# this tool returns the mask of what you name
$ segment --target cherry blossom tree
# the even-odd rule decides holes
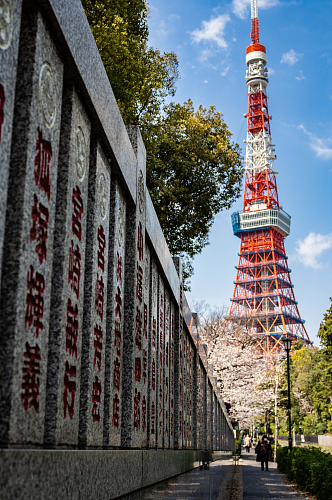
[[[223,398],[229,409],[229,413],[232,420],[239,421],[240,428],[248,428],[254,417],[263,416],[266,410],[271,408],[274,402],[275,386],[274,381],[276,360],[269,360],[258,348],[254,339],[247,330],[230,321],[226,321],[227,312],[226,307],[212,310],[203,302],[195,302],[194,306],[199,315],[200,321],[199,334],[203,343],[207,344],[207,353],[209,361],[213,366],[214,373]]]

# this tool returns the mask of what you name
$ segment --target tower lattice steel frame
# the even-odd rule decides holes
[[[259,41],[259,26],[257,6],[257,0],[251,0],[251,43],[246,50],[246,63],[248,67],[246,74],[246,82],[248,89],[247,138],[246,142],[244,200],[243,211],[232,214],[233,233],[241,239],[241,244],[234,291],[227,319],[234,320],[252,334],[263,351],[270,354],[284,352],[282,337],[289,335],[295,340],[301,339],[307,344],[311,344],[299,312],[290,276],[285,249],[284,240],[290,233],[290,215],[283,211],[279,203],[274,162],[275,158],[270,129],[270,120],[266,90],[268,83],[268,72],[266,66],[266,49]]]

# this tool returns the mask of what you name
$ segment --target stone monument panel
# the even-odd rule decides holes
[[[126,214],[127,210],[125,197],[122,189],[116,180],[113,189],[114,205],[113,246],[113,255],[111,260],[113,263],[110,273],[109,281],[112,280],[110,288],[110,292],[112,296],[110,304],[112,305],[107,324],[107,328],[111,335],[110,342],[109,371],[110,369],[109,385],[108,390],[110,395],[109,400],[109,432],[107,445],[116,446],[121,446],[122,391],[123,359],[124,306],[125,266],[126,234]]]
[[[165,287],[165,303],[164,310],[165,314],[164,327],[164,448],[167,449],[170,447],[170,329],[171,325],[170,308],[170,299],[169,294]]]
[[[170,309],[170,335],[169,346],[170,344],[169,353],[169,390],[170,394],[169,409],[169,428],[170,444],[170,448],[173,449],[174,447],[174,440],[175,434],[174,430],[175,420],[174,416],[175,398],[175,392],[174,355],[175,357],[174,348],[175,326],[175,307],[173,302],[171,302]]]
[[[204,391],[203,382],[204,384],[203,375],[203,369],[200,361],[198,356],[197,363],[197,443],[198,449],[204,449],[203,440],[203,434],[204,416],[203,395]]]
[[[151,331],[150,354],[149,360],[150,364],[149,375],[149,417],[150,431],[149,438],[150,448],[155,448],[157,444],[157,422],[158,400],[157,372],[158,368],[157,363],[157,332],[158,310],[158,270],[155,262],[152,258],[151,269]]]
[[[11,444],[43,444],[44,427],[49,326],[53,248],[60,128],[63,66],[53,42],[41,16],[36,14],[32,17],[30,31],[26,25],[22,30],[23,45],[20,56],[17,91],[17,102],[25,102],[24,118],[15,129],[8,187],[7,214],[3,260],[4,277],[1,294],[1,330],[7,333],[1,341],[1,351],[4,358],[1,362],[1,379],[6,395],[3,400],[10,404],[5,408],[1,408],[1,417],[6,423],[1,428],[1,436],[4,429]],[[18,2],[3,2],[0,11],[0,54],[4,50],[10,50],[13,35],[18,36],[17,19]],[[4,150],[0,152],[1,170],[8,162],[9,146],[4,142]],[[12,128],[9,115],[4,117],[6,134]],[[52,122],[45,119],[45,102],[52,115]],[[9,111],[12,115],[12,90],[8,89]],[[17,105],[14,121],[19,119],[20,112]],[[6,104],[0,90],[0,102]],[[5,108],[0,111],[0,122],[2,114],[7,112]],[[18,49],[13,48],[13,58]],[[1,186],[0,196],[5,195]],[[7,67],[1,77],[6,76]]]
[[[9,170],[14,105],[19,40],[21,21],[21,8],[22,0],[3,0],[0,12],[0,67],[2,68],[0,78],[0,268],[1,270],[5,219],[7,195],[7,186]]]
[[[158,312],[157,331],[158,348],[157,351],[157,366],[158,392],[157,396],[158,400],[158,440],[157,438],[158,448],[163,448],[164,444],[164,432],[165,418],[164,410],[165,388],[165,377],[164,373],[165,357],[165,289],[163,280],[161,276],[159,276]]]
[[[69,121],[69,133],[67,179],[63,184],[63,192],[59,192],[57,203],[65,206],[64,218],[59,223],[57,231],[61,233],[63,240],[63,279],[58,289],[55,284],[54,294],[61,296],[60,308],[57,312],[61,321],[58,341],[60,350],[59,355],[57,398],[57,407],[56,444],[67,445],[77,445],[78,439],[81,356],[84,300],[86,229],[88,206],[89,155],[90,147],[90,123],[86,113],[74,89],[70,94],[70,110],[66,110]]]
[[[104,400],[105,374],[105,352],[106,330],[108,270],[110,210],[110,195],[111,173],[110,165],[98,143],[96,154],[96,165],[94,209],[89,221],[93,229],[92,238],[92,256],[90,296],[86,307],[90,309],[90,320],[88,325],[89,329],[87,341],[87,345],[89,360],[88,372],[87,411],[87,446],[103,446]]]
[[[212,449],[211,437],[212,429],[212,388],[210,383],[208,379],[207,380],[207,418],[206,416],[207,424],[207,449],[210,450]]]

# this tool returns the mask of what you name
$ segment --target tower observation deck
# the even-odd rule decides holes
[[[294,341],[301,340],[307,344],[311,344],[296,302],[285,250],[284,240],[290,233],[291,218],[279,204],[275,169],[274,164],[276,157],[271,135],[267,93],[268,77],[266,49],[259,41],[259,26],[257,6],[257,0],[251,0],[251,43],[246,50],[246,82],[248,90],[247,134],[244,166],[245,178],[243,211],[232,214],[233,233],[241,239],[239,258],[233,295],[228,315],[228,319],[247,329],[254,337],[263,351],[270,354],[284,351],[282,340],[284,336],[291,336]]]

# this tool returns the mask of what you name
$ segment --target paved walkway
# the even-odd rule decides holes
[[[296,491],[294,487],[290,486],[283,475],[278,472],[276,464],[272,462],[269,463],[269,471],[261,471],[260,464],[255,461],[256,456],[252,449],[250,454],[244,453],[240,465],[234,466],[228,454],[222,459],[210,464],[210,468],[206,470],[197,469],[179,476],[152,489],[140,498],[154,500],[189,500],[193,499],[206,500],[281,500],[287,499],[292,500],[313,500],[308,495]]]

